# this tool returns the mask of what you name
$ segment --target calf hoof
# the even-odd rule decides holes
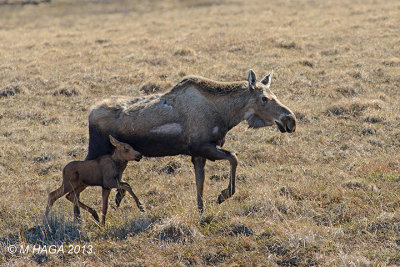
[[[222,197],[221,193],[218,197],[217,202],[219,204],[220,204],[226,200]]]
[[[94,218],[97,222],[101,222],[100,221],[99,217],[97,213],[94,213],[92,214]]]
[[[120,206],[122,199],[122,197],[121,196],[118,192],[115,198],[115,201],[117,208]]]
[[[217,200],[218,204],[220,204],[230,197],[231,197],[231,195],[228,189],[225,189],[221,191],[220,195],[219,195]]]
[[[74,217],[74,223],[77,224],[81,224],[82,222],[82,220],[80,216],[76,217]]]
[[[138,205],[139,211],[140,209],[140,212],[144,213],[145,211],[144,207],[141,205],[139,207]]]

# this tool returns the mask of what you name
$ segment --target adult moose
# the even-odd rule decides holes
[[[146,157],[154,157],[171,156],[181,154],[191,156],[194,167],[197,192],[198,209],[203,212],[203,201],[204,169],[206,160],[228,160],[231,167],[231,173],[228,188],[222,190],[217,200],[220,204],[235,193],[235,176],[237,164],[237,159],[234,154],[222,148],[226,133],[245,119],[251,128],[259,128],[276,124],[281,132],[294,132],[296,128],[296,118],[292,111],[281,103],[269,89],[271,82],[272,72],[264,77],[261,81],[257,82],[255,73],[250,69],[247,81],[231,82],[220,82],[197,76],[186,77],[169,91],[163,94],[155,95],[139,98],[116,97],[104,100],[97,104],[92,110],[89,116],[89,146],[87,160],[93,159],[105,154],[111,153],[113,148],[109,141],[108,135],[114,136],[119,140],[130,145]],[[122,199],[125,192],[121,189],[116,196],[117,205]]]

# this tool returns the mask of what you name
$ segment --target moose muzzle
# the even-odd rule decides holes
[[[280,121],[275,121],[276,125],[277,123],[278,128],[282,133],[286,132],[290,133],[295,132],[296,128],[296,119],[294,115],[291,114],[283,116]]]

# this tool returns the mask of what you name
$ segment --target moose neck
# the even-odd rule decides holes
[[[246,92],[245,93],[234,95],[221,96],[215,99],[214,101],[219,108],[221,112],[221,116],[223,117],[225,122],[228,127],[228,131],[234,127],[244,120],[245,113],[249,110],[247,110],[248,103],[250,99],[250,93]]]

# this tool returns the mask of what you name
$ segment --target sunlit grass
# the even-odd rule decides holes
[[[377,2],[309,1],[202,1],[54,1],[37,5],[0,5],[0,265],[46,265],[140,265],[147,266],[174,265],[307,266],[399,265],[400,151],[399,42],[398,38],[399,4],[391,0]],[[72,204],[63,197],[54,204],[49,222],[42,221],[48,193],[61,185],[62,168],[70,161],[85,159],[88,142],[87,117],[92,104],[111,95],[137,96],[166,90],[187,75],[196,74],[223,81],[244,80],[250,68],[255,70],[259,78],[274,69],[271,89],[281,101],[295,112],[298,122],[296,134],[281,134],[274,128],[250,130],[244,122],[228,133],[224,148],[237,153],[239,161],[236,194],[221,205],[216,204],[218,193],[228,185],[229,166],[228,162],[206,162],[205,209],[203,216],[197,212],[194,173],[189,157],[144,158],[140,163],[130,163],[123,176],[146,208],[146,213],[140,213],[131,197],[127,195],[117,210],[114,202],[115,192],[111,194],[106,226],[102,228],[85,211],[81,211],[83,220],[81,225],[74,224]],[[12,255],[6,251],[9,245],[92,245],[96,254],[52,255]],[[101,188],[89,188],[81,194],[81,201],[101,212]],[[168,165],[175,169],[172,175],[162,170]]]

